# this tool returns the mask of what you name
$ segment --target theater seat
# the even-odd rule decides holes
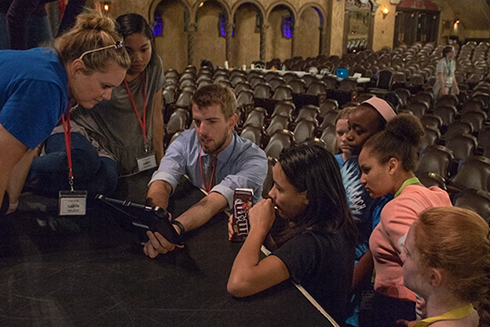
[[[463,163],[461,167],[455,176],[451,180],[451,186],[458,188],[456,189],[464,190],[470,188],[476,189],[480,189],[487,192],[489,191],[490,173],[490,159],[482,156],[469,156]]]
[[[311,95],[319,95],[326,94],[326,87],[325,82],[316,80],[318,81],[313,81],[309,86],[306,92],[306,94]]]
[[[326,99],[324,102],[319,105],[320,113],[320,117],[324,117],[326,113],[330,111],[334,111],[338,109],[339,107],[338,102],[334,99]]]
[[[279,115],[286,116],[290,118],[290,120],[292,116],[295,109],[295,105],[291,102],[285,101],[281,101],[276,103],[274,107],[274,111],[272,112],[271,117],[273,117]]]
[[[301,79],[293,79],[287,84],[292,87],[293,93],[298,94],[303,94],[305,91],[305,81]]]
[[[458,207],[472,210],[480,215],[484,219],[488,222],[490,222],[490,193],[486,192],[482,190],[471,189],[467,189],[460,194],[454,201],[454,206]]]
[[[267,145],[264,150],[268,157],[272,157],[278,159],[279,155],[283,148],[290,147],[294,142],[294,135],[291,131],[287,130],[277,130],[271,137]]]
[[[409,103],[408,103],[405,109],[413,113],[416,117],[420,118],[424,115],[425,115],[428,109],[428,107],[426,103],[417,101],[413,101]]]
[[[336,127],[333,125],[329,125],[324,128],[320,137],[320,138],[325,144],[326,149],[333,154],[338,154],[339,150],[336,145]]]
[[[295,120],[295,123],[297,123],[301,120],[305,118],[308,119],[317,119],[319,112],[320,111],[318,107],[313,105],[305,105],[299,110],[298,115]]]
[[[439,107],[434,108],[432,112],[440,117],[441,117],[443,124],[443,126],[448,126],[454,119],[457,113],[457,111],[455,107],[445,106],[437,106]]]
[[[251,90],[253,93],[253,90],[249,82],[245,81],[246,82],[240,82],[236,84],[234,90],[236,95],[237,95],[241,94],[239,93],[245,90]]]
[[[424,129],[424,133],[425,131],[420,147],[421,151],[427,147],[427,146],[434,145],[438,143],[441,137],[439,130],[433,127],[429,126],[425,126]]]
[[[238,94],[237,101],[237,107],[243,107],[247,112],[252,110],[254,103],[254,95],[252,90],[243,90]]]
[[[271,88],[269,84],[265,83],[258,83],[254,88],[254,97],[257,98],[264,99],[268,99],[270,96],[271,92]]]
[[[294,139],[295,143],[300,143],[306,141],[307,139],[314,138],[316,129],[318,127],[318,123],[316,119],[310,118],[304,118],[297,123],[295,128],[293,132],[294,136]]]
[[[472,124],[474,128],[475,133],[476,132],[480,131],[483,127],[487,119],[487,114],[483,111],[475,110],[471,110],[473,111],[467,111],[461,114],[461,121],[466,122],[468,122]]]
[[[420,157],[416,173],[434,173],[444,178],[448,178],[448,172],[450,164],[453,162],[454,158],[452,150],[440,145],[430,145],[425,148]]]
[[[190,91],[185,91],[181,93],[178,98],[174,105],[174,107],[179,108],[186,108],[184,109],[190,110],[191,99],[193,95],[194,94]]]
[[[167,134],[173,134],[177,132],[182,131],[186,129],[188,125],[189,115],[189,111],[186,110],[181,108],[179,108],[174,111],[170,117],[170,118],[165,127],[166,129]]]
[[[251,125],[245,125],[240,135],[243,138],[245,138],[251,141],[261,148],[262,145],[262,141],[264,133],[263,128],[257,126]]]
[[[293,95],[293,90],[291,86],[287,85],[278,85],[275,90],[272,98],[275,100],[282,101],[291,101],[293,98],[292,93]]]
[[[475,99],[469,99],[465,101],[462,106],[461,113],[474,110],[482,110],[484,109],[484,105],[481,100]]]
[[[409,90],[405,88],[396,88],[394,92],[398,95],[401,101],[401,107],[405,107],[408,103],[410,99],[411,95]]]
[[[335,125],[335,121],[340,111],[338,110],[333,110],[329,111],[324,115],[320,129],[324,129],[327,125]]]
[[[436,173],[420,172],[416,174],[416,176],[422,184],[426,187],[436,186],[444,190],[447,190],[446,183],[446,179]]]
[[[271,120],[269,125],[268,125],[266,130],[266,134],[271,135],[273,134],[278,130],[288,129],[291,119],[289,115],[286,115],[278,114],[274,116],[273,116]]]
[[[473,124],[468,122],[457,120],[448,125],[447,129],[444,135],[444,139],[448,139],[456,135],[466,134],[470,134],[473,133]]]
[[[430,114],[426,114],[419,118],[423,126],[429,126],[438,129],[439,131],[442,125],[442,119],[438,115]]]
[[[490,125],[488,125],[479,131],[477,141],[478,139],[478,144],[480,152],[482,152],[486,157],[490,157]]]
[[[454,159],[457,163],[461,162],[473,154],[478,144],[476,137],[469,134],[461,134],[459,135],[455,135],[450,138],[446,140],[446,147],[453,151]]]
[[[458,98],[454,95],[449,94],[447,95],[442,95],[436,102],[436,106],[446,106],[457,107],[458,105]]]

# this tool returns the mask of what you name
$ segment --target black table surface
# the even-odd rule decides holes
[[[44,213],[20,210],[12,215],[0,218],[0,326],[333,326],[289,280],[254,296],[240,299],[232,296],[225,289],[233,261],[242,243],[232,243],[227,240],[227,217],[223,214],[218,215],[201,228],[186,234],[186,247],[155,259],[148,259],[142,252],[142,247],[135,236],[123,230],[106,209],[100,208],[83,217],[67,218],[79,227],[79,233],[55,232],[48,226],[40,227],[36,219],[47,220]],[[192,196],[186,196],[184,201],[174,203],[171,208],[175,214],[181,211],[193,201]]]

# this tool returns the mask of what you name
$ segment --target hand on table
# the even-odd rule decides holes
[[[151,258],[155,258],[159,254],[165,254],[172,251],[177,247],[179,248],[183,248],[183,245],[178,245],[171,243],[163,236],[160,233],[156,232],[147,231],[146,233],[150,240],[144,245],[144,253]]]
[[[179,248],[183,248],[183,245],[177,245],[170,242],[163,236],[157,232],[153,232],[148,230],[146,233],[149,239],[149,241],[145,243],[143,250],[145,254],[151,258],[154,258],[158,256],[158,254],[165,254],[172,251],[177,247]],[[174,227],[179,235],[180,233],[180,228],[175,228],[175,224]],[[171,215],[169,215],[169,220],[172,220]]]

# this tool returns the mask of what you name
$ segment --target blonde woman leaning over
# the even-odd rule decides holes
[[[54,48],[37,48],[24,51],[0,50],[0,197],[3,201],[0,213],[15,210],[18,199],[36,147],[48,137],[72,102],[87,108],[91,108],[104,99],[110,99],[112,90],[122,82],[130,65],[130,59],[121,42],[121,38],[116,31],[114,21],[98,12],[91,12],[79,16],[73,28],[55,40]]]
[[[426,210],[412,226],[405,241],[403,274],[405,285],[424,299],[426,303],[427,313],[427,318],[417,322],[399,321],[408,326],[423,327],[427,326],[436,327],[474,327],[479,326],[486,327],[490,326],[490,316],[488,311],[490,307],[490,232],[488,224],[477,214],[469,210],[452,207],[440,207]],[[477,311],[472,307],[476,303]]]

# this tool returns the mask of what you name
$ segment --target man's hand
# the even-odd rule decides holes
[[[156,232],[147,231],[146,233],[149,238],[149,240],[145,245],[143,249],[145,254],[151,258],[154,258],[158,256],[158,254],[165,254],[172,251],[177,247],[179,248],[183,248],[183,245],[176,245],[170,242],[164,237],[160,233]]]

